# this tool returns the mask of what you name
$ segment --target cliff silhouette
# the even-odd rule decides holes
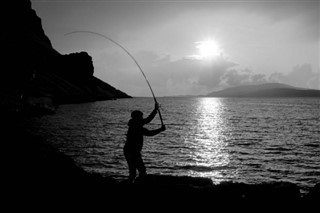
[[[4,1],[4,8],[10,12],[4,23],[4,53],[3,68],[1,74],[0,86],[1,108],[8,110],[25,110],[51,113],[57,105],[102,100],[122,98],[129,98],[130,96],[106,83],[94,76],[94,69],[91,56],[85,52],[72,53],[64,55],[55,50],[45,33],[42,26],[41,20],[33,9],[30,0],[18,1]]]

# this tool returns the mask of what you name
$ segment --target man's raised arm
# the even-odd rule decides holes
[[[158,109],[158,105],[156,102],[155,107],[154,109],[149,116],[147,118],[143,119],[143,125],[144,125],[151,122],[153,120],[157,113]]]

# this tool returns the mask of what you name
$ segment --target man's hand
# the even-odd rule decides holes
[[[155,103],[155,107],[154,110],[158,111],[160,106],[159,105],[158,103]]]

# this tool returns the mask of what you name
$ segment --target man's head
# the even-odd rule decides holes
[[[138,110],[134,110],[131,114],[131,118],[135,120],[142,120],[143,116],[143,113],[142,112]]]

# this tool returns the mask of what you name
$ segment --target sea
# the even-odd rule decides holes
[[[205,177],[210,178],[215,185],[224,182],[237,182],[250,184],[285,181],[298,185],[302,194],[307,193],[315,184],[320,182],[320,98],[218,98],[196,97],[164,97],[157,99],[161,106],[161,112],[166,131],[151,137],[145,136],[142,155],[149,174],[158,174],[184,176]],[[128,168],[123,153],[123,148],[131,112],[137,109],[142,111],[146,118],[154,107],[154,98],[131,98],[78,104],[60,105],[57,110],[56,114],[32,118],[25,122],[29,131],[46,139],[48,143],[73,159],[77,165],[89,172],[111,177],[121,181],[126,179],[128,175]],[[152,122],[145,126],[148,130],[160,128],[161,123],[158,115]]]

